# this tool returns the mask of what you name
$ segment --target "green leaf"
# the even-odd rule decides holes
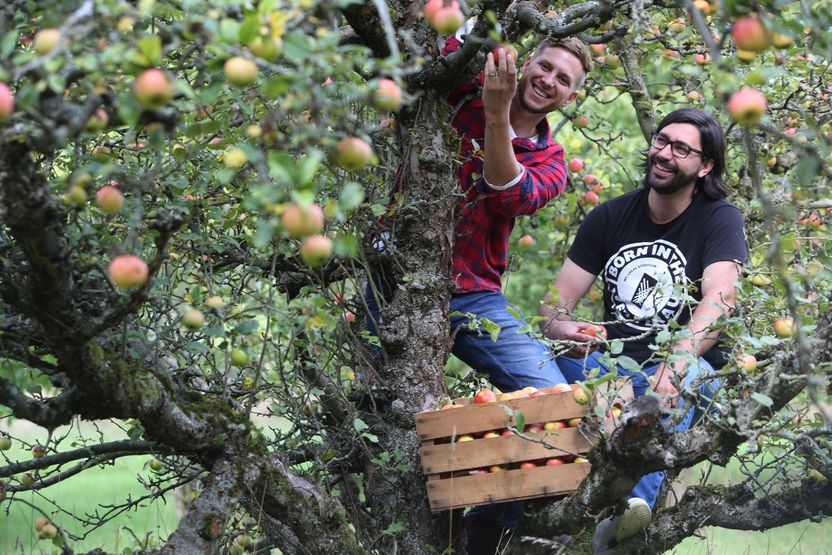
[[[613,355],[619,355],[623,350],[623,345],[624,345],[623,341],[617,339],[610,342],[609,347],[609,353]]]
[[[763,394],[758,393],[754,392],[750,395],[755,401],[764,406],[769,408],[773,405],[773,400],[769,397]]]
[[[239,323],[235,328],[236,332],[243,335],[247,335],[251,334],[255,332],[260,328],[260,324],[257,320],[250,319]]]
[[[339,203],[342,210],[346,212],[353,210],[363,202],[365,194],[363,189],[357,182],[347,182],[342,189],[339,199]]]
[[[808,186],[818,174],[820,167],[820,159],[812,153],[801,158],[797,165],[795,170],[797,179],[801,186]]]
[[[519,410],[514,409],[512,416],[515,423],[516,428],[521,432],[525,429],[525,417],[524,413]]]
[[[318,170],[321,162],[325,157],[323,153],[317,149],[309,149],[306,156],[299,160],[295,174],[295,186],[302,187],[308,185],[313,179]]]
[[[14,49],[17,43],[18,37],[18,31],[12,30],[4,35],[0,41],[0,58],[8,58]]]
[[[246,17],[240,27],[239,32],[239,42],[242,44],[247,45],[257,37],[260,26],[259,20],[255,15],[251,15]]]
[[[157,34],[152,36],[144,37],[138,41],[138,47],[148,64],[153,65],[158,65],[161,60],[162,48],[161,39]]]
[[[355,418],[354,421],[354,429],[359,432],[369,429],[369,426],[360,418]]]
[[[625,356],[620,356],[616,361],[616,363],[626,370],[633,373],[637,373],[641,371],[641,367],[636,361],[629,357]]]
[[[291,155],[282,151],[270,151],[267,157],[267,161],[270,177],[287,184],[292,184],[292,169],[293,161]]]
[[[499,334],[501,329],[500,325],[486,318],[481,318],[481,325],[490,336],[492,341],[495,342],[498,340]]]

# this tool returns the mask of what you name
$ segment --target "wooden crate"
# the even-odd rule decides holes
[[[633,397],[631,385],[619,383],[598,388],[591,403],[587,405],[576,404],[571,391],[474,405],[470,399],[458,399],[453,403],[464,406],[450,410],[431,410],[415,414],[416,426],[421,442],[420,451],[422,469],[427,477],[427,490],[431,508],[433,512],[462,507],[564,494],[574,490],[590,471],[589,462],[569,462],[571,458],[586,454],[598,438],[585,427],[576,427],[524,432],[524,437],[514,434],[483,438],[485,432],[503,431],[515,423],[511,417],[515,410],[522,412],[526,425],[563,421],[595,414],[595,405],[600,406],[608,416],[600,427],[610,430],[617,424],[617,416],[610,416],[609,406],[622,406]],[[542,464],[546,459],[564,457],[565,463],[552,466],[541,465],[530,468],[519,468],[520,463],[531,462]],[[493,467],[500,467],[500,471],[487,471]]]

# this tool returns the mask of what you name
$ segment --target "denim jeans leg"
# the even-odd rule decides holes
[[[510,305],[501,292],[476,292],[452,296],[450,306],[452,312],[463,314],[451,317],[451,328],[454,336],[453,354],[477,371],[487,373],[491,382],[503,391],[514,391],[529,386],[540,388],[566,382],[547,346],[527,331],[520,331],[528,326],[523,320],[517,318],[507,310]],[[478,318],[485,318],[501,327],[496,342],[481,325],[475,329],[469,329],[469,313]]]

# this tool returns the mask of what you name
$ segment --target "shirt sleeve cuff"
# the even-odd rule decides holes
[[[524,167],[517,176],[507,183],[503,185],[495,185],[491,183],[486,179],[484,175],[482,176],[482,180],[486,186],[490,189],[498,191],[502,191],[512,187],[519,183],[525,175],[526,171]]]

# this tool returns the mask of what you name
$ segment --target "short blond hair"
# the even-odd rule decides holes
[[[583,77],[579,80],[578,87],[583,84],[588,74],[592,71],[594,64],[588,45],[583,41],[577,37],[573,36],[561,38],[548,37],[539,43],[532,57],[536,56],[548,48],[562,48],[573,54],[580,62],[584,73]]]

